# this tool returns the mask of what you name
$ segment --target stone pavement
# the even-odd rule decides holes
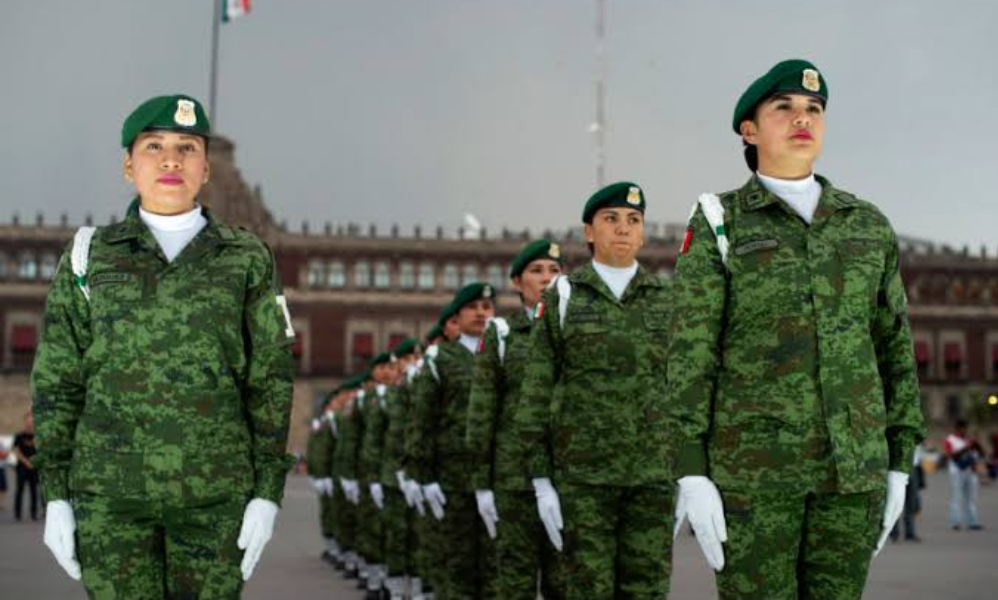
[[[982,532],[952,531],[946,525],[949,485],[945,474],[930,475],[923,499],[923,514],[918,524],[923,544],[901,543],[889,545],[873,564],[864,600],[980,600],[998,597],[998,485],[982,486],[979,505],[980,515],[988,529]],[[314,496],[305,477],[292,475],[289,479],[284,508],[279,516],[277,530],[244,594],[246,600],[271,600],[284,598],[338,600],[360,600],[364,596],[319,558],[321,547]],[[0,597],[39,600],[74,600],[86,597],[79,585],[61,572],[41,542],[42,523],[15,523],[11,515],[12,498],[9,493],[5,502],[6,510],[0,511]],[[692,537],[682,534],[675,548],[671,600],[712,600],[715,596],[712,577]]]

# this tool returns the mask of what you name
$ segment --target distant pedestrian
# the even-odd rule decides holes
[[[959,530],[964,523],[970,531],[984,529],[979,520],[977,510],[977,498],[979,482],[975,464],[984,456],[979,443],[967,435],[968,422],[962,419],[956,422],[954,432],[947,436],[944,445],[951,485],[951,495],[949,513],[949,523],[952,529]]]
[[[22,507],[23,493],[26,487],[29,489],[30,499],[30,514],[33,521],[38,521],[38,473],[34,467],[32,460],[36,453],[34,425],[32,413],[28,412],[24,418],[24,429],[15,436],[13,447],[13,452],[17,458],[16,473],[16,486],[14,511],[16,520],[22,520]]]
[[[903,520],[904,536],[905,541],[922,542],[921,538],[917,535],[915,525],[916,518],[921,512],[920,490],[925,488],[924,472],[921,463],[924,456],[924,452],[921,445],[917,445],[915,450],[912,469],[906,489],[903,518],[895,524],[890,535],[892,541],[896,542],[900,536]]]
[[[3,448],[0,448],[0,510],[4,510],[6,506],[7,481],[6,476],[6,462],[9,455],[9,451]]]

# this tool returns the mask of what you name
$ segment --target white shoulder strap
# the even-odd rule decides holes
[[[82,226],[77,231],[74,237],[74,241],[71,256],[71,265],[75,283],[81,290],[87,300],[90,301],[90,289],[86,278],[89,259],[90,244],[97,227],[87,226]]]
[[[698,201],[703,213],[715,236],[718,248],[723,264],[726,264],[729,242],[726,233],[724,222],[724,208],[718,196],[710,193],[704,193],[699,196]]]
[[[428,367],[434,379],[439,383],[440,381],[440,377],[435,364],[435,360],[439,352],[439,346],[435,344],[427,348],[425,355],[425,363]]]
[[[506,339],[509,333],[510,329],[508,322],[503,317],[493,317],[489,322],[495,325],[497,336],[497,350],[500,364],[504,364],[504,358],[506,346]]]
[[[337,413],[333,412],[329,414],[328,420],[330,424],[330,431],[332,436],[338,438],[338,432],[336,418],[336,414]]]
[[[564,323],[571,294],[571,285],[566,275],[560,275],[555,281],[559,297],[558,305],[559,315],[559,324],[562,329],[564,328]]]

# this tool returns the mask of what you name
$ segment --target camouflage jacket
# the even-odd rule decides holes
[[[675,447],[673,427],[667,422],[666,399],[667,348],[671,308],[669,285],[640,267],[619,301],[589,263],[568,275],[572,290],[563,325],[559,324],[558,289],[545,291],[542,308],[531,333],[531,346],[515,421],[528,478],[553,477],[558,481],[598,485],[631,486],[669,482]]]
[[[476,489],[531,490],[531,485],[525,474],[522,463],[521,441],[514,432],[513,419],[520,397],[520,388],[529,356],[531,322],[523,309],[518,309],[507,318],[509,332],[505,339],[505,352],[501,363],[498,351],[498,334],[494,325],[490,326],[484,335],[483,350],[476,357],[467,421],[466,444],[473,457],[472,483]]]
[[[89,302],[75,282],[70,265],[71,248],[64,254],[48,296],[44,330],[31,378],[40,454],[39,464],[49,499],[70,498],[73,491],[127,498],[204,498],[247,494],[280,502],[291,458],[285,454],[292,399],[294,365],[291,350],[294,336],[286,316],[279,278],[271,251],[255,234],[221,225],[204,209],[208,224],[170,264],[152,234],[140,220],[136,200],[121,223],[98,229],[91,243],[87,276],[91,297]]]
[[[386,486],[396,488],[398,484],[395,472],[405,469],[405,449],[406,423],[411,420],[412,404],[412,383],[406,378],[400,385],[390,388],[386,402],[388,423],[386,432],[381,464],[381,483]]]
[[[387,402],[388,388],[383,396],[378,396],[375,391],[368,397],[364,410],[365,427],[361,453],[362,470],[365,475],[364,483],[379,483],[381,479],[381,465],[389,422]]]
[[[413,430],[415,439],[409,444],[411,460],[407,474],[422,483],[438,482],[447,491],[473,491],[470,479],[472,464],[465,443],[465,432],[468,402],[470,394],[474,355],[457,341],[440,344],[436,359],[429,358],[423,372],[416,380]],[[434,369],[439,376],[439,381],[434,375]]]
[[[332,459],[336,441],[329,421],[322,420],[318,422],[318,427],[311,430],[307,441],[306,452],[306,462],[308,475],[315,478],[327,478],[332,476]]]
[[[363,406],[366,404],[364,396],[359,395],[346,404],[337,415],[338,432],[339,434],[333,456],[333,477],[362,481],[363,477],[361,456],[365,425]]]
[[[913,448],[925,435],[896,237],[886,218],[872,205],[819,179],[823,189],[811,226],[752,177],[743,188],[721,195],[730,250],[723,265],[713,233],[699,208],[692,219],[688,250],[678,258],[675,280],[675,317],[669,365],[670,401],[685,436],[676,475],[707,474],[722,486],[735,487],[788,484],[817,487],[828,485],[846,494],[883,488],[887,468],[909,472]]]

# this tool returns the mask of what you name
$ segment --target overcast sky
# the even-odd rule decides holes
[[[222,28],[217,130],[237,142],[237,165],[250,185],[259,184],[274,215],[297,227],[301,220],[457,227],[464,211],[475,214],[489,229],[574,226],[595,183],[595,145],[588,128],[594,119],[595,0],[253,0],[253,13]],[[998,35],[998,3],[993,0],[607,0],[607,177],[637,181],[646,189],[651,221],[682,222],[699,192],[738,188],[748,175],[729,119],[738,96],[753,79],[784,58],[809,57],[827,77],[830,93],[826,144],[817,169],[836,184],[878,204],[901,233],[947,243],[996,246],[993,232],[998,221]],[[121,178],[120,124],[136,104],[153,95],[183,91],[208,101],[212,4],[210,0],[4,0],[0,18],[0,223],[16,212],[29,221],[41,209],[51,223],[64,211],[77,223],[88,211],[101,219],[122,213],[131,194]]]

